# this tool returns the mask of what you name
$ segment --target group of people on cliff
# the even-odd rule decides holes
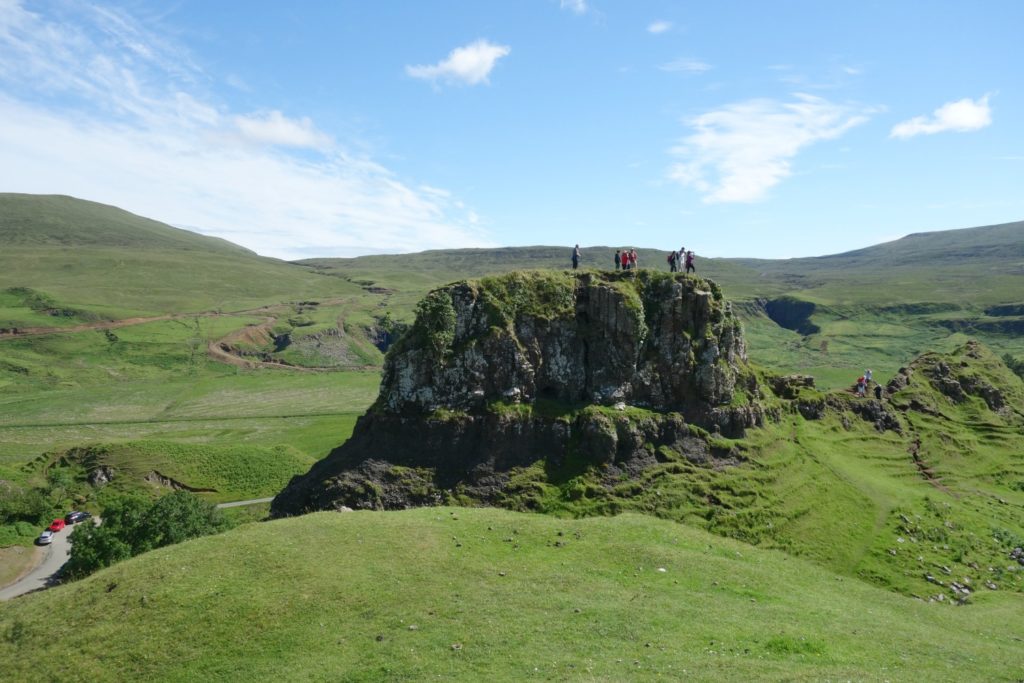
[[[677,251],[670,251],[667,258],[671,273],[679,272],[695,273],[695,255],[693,251],[687,251],[684,247]],[[614,267],[616,271],[621,270],[625,271],[634,270],[638,267],[638,254],[636,248],[624,249],[615,250],[614,261]],[[572,252],[571,261],[573,271],[578,269],[582,257],[580,247],[577,243]]]
[[[637,268],[638,253],[634,247],[633,249],[628,249],[616,250],[614,260],[616,270],[633,270]]]
[[[695,272],[694,260],[695,256],[693,251],[688,251],[682,246],[678,252],[673,251],[668,254],[668,261],[670,268],[670,272],[680,272],[685,265],[685,273]]]
[[[870,368],[865,370],[864,374],[859,377],[855,384],[855,392],[858,397],[866,397],[868,389],[872,382],[872,371]],[[883,390],[880,383],[875,382],[873,392],[876,399],[881,400]]]
[[[686,273],[695,272],[695,254],[682,248],[678,251],[670,251],[668,257],[670,272],[682,272],[684,265]],[[614,257],[614,269],[626,271],[635,270],[638,266],[638,254],[635,248],[627,249],[616,249]],[[577,270],[580,259],[579,245],[575,246],[572,256],[572,268]]]

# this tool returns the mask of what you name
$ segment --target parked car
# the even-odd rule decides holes
[[[57,518],[59,519],[54,519],[50,526],[47,528],[52,532],[58,532],[64,529],[66,524],[64,519]]]
[[[71,511],[64,517],[66,524],[74,524],[83,521],[92,517],[91,513],[84,511]]]
[[[53,532],[48,530],[43,531],[36,541],[38,545],[47,545],[52,543],[53,537]]]

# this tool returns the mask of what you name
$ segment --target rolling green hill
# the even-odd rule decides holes
[[[109,206],[63,196],[0,194],[0,327],[57,326],[92,320],[220,310],[233,311],[304,299],[337,298],[360,294],[359,288],[339,280],[316,275],[307,268],[260,256],[229,242],[174,228]],[[32,298],[45,303],[34,307]]]
[[[951,608],[906,598],[832,573],[778,551],[765,551],[674,523],[639,515],[573,520],[484,509],[429,508],[393,513],[323,513],[256,525],[154,551],[102,571],[82,581],[0,605],[0,664],[6,679],[24,681],[79,680],[467,680],[865,680],[916,681],[1013,680],[1024,667],[1021,595],[988,591],[971,608]]]
[[[116,207],[60,195],[36,195],[0,193],[0,243],[11,246],[97,247],[199,251],[232,256],[256,256],[253,252],[222,239],[204,236],[132,214]]]

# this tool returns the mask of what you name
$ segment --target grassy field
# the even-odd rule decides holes
[[[76,583],[0,605],[0,659],[10,680],[297,680],[848,680],[928,681],[1014,680],[1024,668],[1022,597],[992,592],[966,610],[924,603],[836,575],[780,552],[761,550],[684,526],[639,515],[574,520],[493,510],[432,508],[395,513],[324,513],[252,526],[145,554]],[[53,656],[52,637],[61,632],[61,650],[75,656]]]

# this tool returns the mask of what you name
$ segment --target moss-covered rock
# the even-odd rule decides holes
[[[402,507],[436,499],[436,490],[479,502],[495,502],[511,479],[511,470],[544,463],[545,476],[565,479],[595,466],[632,477],[669,456],[707,463],[714,453],[696,433],[737,436],[764,419],[756,375],[747,364],[741,327],[715,283],[696,277],[642,271],[631,273],[581,273],[523,272],[451,284],[431,292],[418,304],[416,322],[386,358],[380,394],[374,408],[359,420],[352,438],[304,477],[296,478],[273,504],[276,515],[346,505],[352,507]],[[434,476],[430,495],[402,494],[406,478],[382,475],[391,467],[428,468]]]

